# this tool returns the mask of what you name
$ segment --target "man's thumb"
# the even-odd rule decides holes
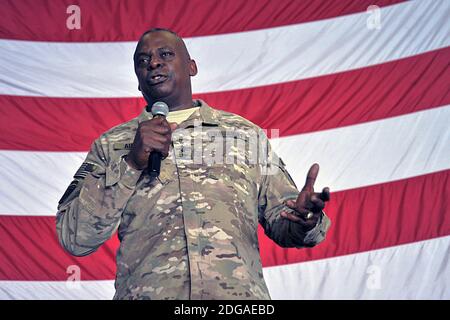
[[[169,123],[169,125],[172,131],[176,130],[176,129],[178,126],[178,124],[174,122],[170,122],[172,123]]]

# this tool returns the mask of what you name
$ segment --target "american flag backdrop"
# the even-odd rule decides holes
[[[114,293],[115,252],[119,244],[116,236],[89,256],[78,258],[67,254],[58,243],[55,230],[55,215],[58,202],[84,158],[93,140],[109,128],[137,116],[145,104],[138,90],[131,57],[140,34],[151,27],[166,27],[178,32],[184,39],[199,68],[199,74],[192,79],[194,96],[217,108],[240,114],[263,128],[279,130],[279,137],[270,140],[299,187],[303,186],[308,168],[316,161],[321,166],[315,188],[331,187],[332,199],[325,210],[333,222],[326,240],[313,249],[285,249],[278,246],[259,230],[260,249],[265,279],[273,299],[450,299],[450,0],[343,0],[329,1],[307,0],[177,0],[154,1],[84,0],[0,0],[0,299],[111,299]]]

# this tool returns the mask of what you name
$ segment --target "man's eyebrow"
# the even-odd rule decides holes
[[[166,49],[173,51],[174,51],[174,48],[173,48],[169,46],[166,46],[158,48],[158,50],[168,50]]]
[[[138,52],[140,53],[136,53],[135,56],[135,57],[144,56],[142,55],[149,56],[149,54],[144,52]]]
[[[168,46],[163,46],[165,47],[161,47],[157,48],[157,51],[166,50],[174,51],[174,49],[172,47]],[[141,51],[136,53],[136,56],[143,55],[150,55],[144,50]]]
[[[135,60],[142,56],[146,56],[149,57],[152,55],[144,50],[143,51],[137,52],[135,53],[134,58]],[[163,46],[165,47],[161,47],[157,48],[157,51],[160,52],[166,50],[168,50],[174,52],[175,50],[171,47],[167,46]]]

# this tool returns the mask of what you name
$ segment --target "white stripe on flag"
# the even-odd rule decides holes
[[[335,191],[345,190],[408,178],[448,169],[450,168],[450,106],[446,106],[395,117],[350,126],[304,134],[285,137],[271,140],[273,147],[286,164],[289,171],[298,186],[303,186],[307,171],[313,163],[317,162],[321,168],[315,184],[319,188],[328,186]]]
[[[201,93],[239,89],[298,80],[360,68],[411,56],[445,47],[450,45],[450,7],[447,0],[418,0],[381,8],[381,30],[367,28],[368,16],[366,12],[313,22],[254,31],[190,38],[186,39],[191,55],[198,63],[199,73],[193,80],[193,92]],[[136,42],[77,43],[39,42],[0,40],[0,94],[12,95],[66,97],[140,97],[133,68],[132,57]]]
[[[398,180],[448,169],[450,168],[450,126],[450,106],[446,106],[401,116],[345,127],[276,139],[272,139],[273,147],[287,165],[288,170],[298,186],[302,186],[308,169],[316,161],[321,167],[316,184],[317,189],[328,186],[334,191],[338,191]],[[9,215],[53,215],[56,211],[57,203],[86,155],[82,152],[40,152],[18,151],[0,151],[0,214]]]
[[[115,294],[114,280],[106,280],[102,281],[98,280],[96,281],[38,281],[0,281],[0,300],[111,300]]]
[[[443,271],[449,269],[448,251],[450,250],[450,236],[446,236],[419,242],[344,256],[315,261],[264,268],[263,271],[272,299],[450,299],[450,273]],[[104,281],[81,281],[74,284],[63,281],[0,281],[0,299],[50,299],[54,300],[71,299],[112,299],[114,292],[113,279]]]
[[[429,240],[344,256],[302,263],[263,268],[263,274],[273,299],[416,299],[450,299],[450,268],[448,256],[450,248],[450,236],[446,236]]]

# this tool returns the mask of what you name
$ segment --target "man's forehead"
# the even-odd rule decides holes
[[[176,48],[182,48],[182,44],[180,39],[174,35],[168,32],[162,31],[157,31],[155,32],[147,33],[140,39],[138,45],[137,52],[146,51],[151,48],[160,48],[167,47],[175,49]]]

